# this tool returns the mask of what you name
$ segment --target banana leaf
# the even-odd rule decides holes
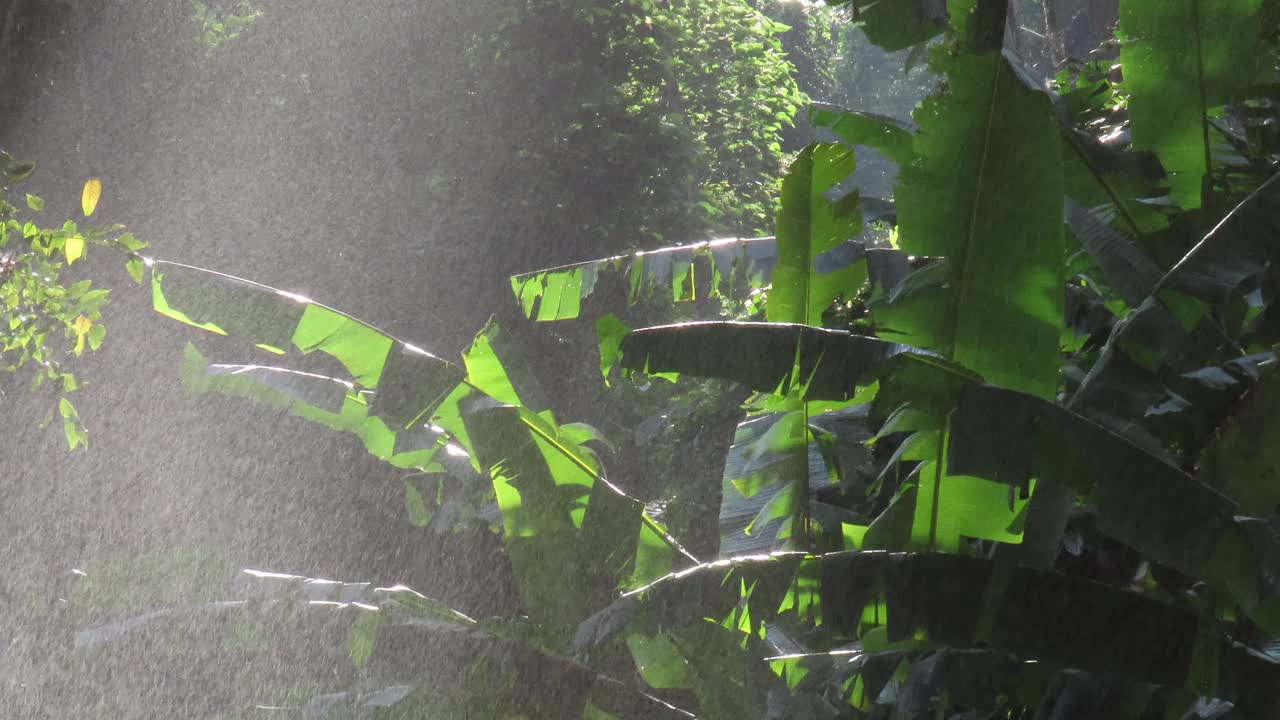
[[[337,360],[357,387],[375,392],[370,411],[394,427],[405,428],[424,418],[465,376],[462,368],[340,312],[299,295],[202,268],[160,260],[151,261],[153,306],[158,313],[209,332],[236,337],[279,356],[297,356],[319,351]]]
[[[596,719],[604,707],[626,718],[687,718],[692,716],[640,688],[543,648],[530,628],[520,623],[477,620],[402,585],[388,587],[246,570],[222,594],[228,600],[162,608],[74,630],[66,655],[98,658],[106,650],[126,656],[146,647],[146,663],[170,653],[187,658],[197,643],[211,642],[261,674],[280,675],[281,658],[299,657],[299,668],[318,656],[329,658],[331,688],[321,693],[301,669],[289,669],[272,683],[239,682],[224,711],[251,706],[292,706],[312,717],[400,717],[406,714],[482,711],[478,707]],[[487,663],[491,670],[500,666],[514,693],[469,686],[468,670]],[[426,645],[464,660],[438,671],[422,672],[422,647]],[[542,682],[557,689],[551,698],[527,689]],[[211,692],[192,678],[191,696]],[[94,672],[78,677],[81,689],[94,679]]]
[[[879,366],[888,358],[904,350],[903,346],[869,337],[797,324],[732,322],[698,322],[646,328],[632,332],[622,342],[622,365],[627,368],[647,372],[673,372],[732,380],[754,390],[782,395],[798,392],[804,399],[844,401],[853,398],[860,387],[874,383]]]
[[[797,614],[788,579],[804,578],[817,599],[805,606],[833,638],[860,640],[867,653],[888,643],[906,643],[898,649],[975,649],[982,646],[1024,660],[1112,675],[1134,683],[1155,684],[1234,701],[1241,710],[1263,716],[1280,706],[1280,664],[1239,644],[1190,611],[1123,589],[1050,571],[1006,567],[986,559],[953,555],[862,551],[800,556],[792,553],[711,563],[675,573],[627,596],[631,628],[661,626],[677,638],[683,626],[707,621],[682,616],[680,608],[691,598],[698,597],[702,607],[719,609],[709,618],[752,619],[739,629],[750,635],[758,626],[782,621]],[[1014,703],[1035,706],[1040,698],[1034,687],[1020,688],[1034,694],[1008,699]],[[1000,664],[1007,671],[1019,669],[1017,664]],[[1204,652],[1218,661],[1202,662]]]
[[[989,382],[1051,397],[1056,387],[1058,340],[1062,323],[1063,249],[1063,178],[1057,127],[1048,97],[1026,88],[999,52],[950,54],[938,68],[947,74],[949,92],[925,100],[914,113],[919,129],[913,138],[916,161],[904,168],[896,188],[900,248],[916,256],[940,256],[946,260],[915,271],[933,278],[913,291],[876,304],[872,313],[882,338],[933,350],[984,376]]]
[[[1199,459],[1197,476],[1204,482],[1238,501],[1241,514],[1257,517],[1270,517],[1280,505],[1280,428],[1275,421],[1280,408],[1280,377],[1272,360],[1271,366],[1257,383],[1222,430],[1205,448]]]
[[[1237,358],[1249,350],[1265,348],[1280,338],[1265,320],[1273,301],[1264,285],[1266,268],[1277,258],[1277,247],[1271,240],[1280,230],[1280,180],[1273,178],[1239,204],[1164,276],[1133,314],[1115,326],[1099,358],[1070,402],[1072,408],[1122,433],[1128,420],[1115,410],[1141,401],[1127,399],[1135,394],[1158,395],[1180,375]]]
[[[1162,273],[1156,263],[1139,248],[1133,238],[1115,229],[1107,220],[1104,213],[1094,209],[1087,210],[1069,199],[1066,206],[1066,220],[1080,246],[1091,256],[1103,273],[1108,284],[1129,307],[1137,307],[1152,292]]]
[[[879,47],[890,52],[904,49],[924,43],[942,33],[946,26],[947,16],[947,5],[945,0],[832,0],[828,6],[851,6],[854,22],[861,27],[868,40]]]
[[[842,537],[845,532],[864,533],[868,521],[849,510],[819,501],[817,494],[824,490],[833,491],[845,486],[857,486],[857,473],[869,474],[870,456],[864,443],[871,435],[866,426],[866,405],[821,412],[810,409],[806,433],[796,426],[805,418],[801,413],[769,413],[745,419],[738,427],[725,461],[719,522],[721,557],[768,552],[787,548],[792,529],[787,522],[795,503],[809,503],[808,516],[831,536]],[[807,478],[804,494],[795,496],[797,474]]]
[[[772,274],[772,287],[767,299],[766,316],[769,321],[821,326],[823,314],[837,297],[851,298],[866,280],[865,264],[857,263],[821,275],[814,270],[815,259],[852,239],[861,232],[862,220],[856,193],[849,193],[837,199],[829,199],[828,194],[854,171],[854,153],[849,147],[833,143],[814,143],[803,149],[792,163],[782,182],[781,199],[776,224],[777,261]]]
[[[890,117],[857,111],[851,111],[828,105],[816,103],[809,108],[809,120],[815,127],[827,127],[847,144],[871,147],[902,168],[914,159],[911,133],[902,123]]]
[[[497,326],[486,325],[463,357],[465,369],[427,354],[354,319],[289,293],[206,270],[163,262],[153,262],[153,297],[158,312],[217,334],[233,334],[278,353],[281,363],[295,362],[316,349],[335,357],[354,377],[349,381],[285,367],[209,363],[190,345],[182,377],[191,390],[221,392],[265,402],[331,428],[356,434],[372,454],[393,464],[432,473],[446,472],[446,464],[436,456],[464,455],[474,470],[491,479],[508,545],[530,608],[554,637],[556,624],[586,615],[596,587],[635,586],[669,571],[683,548],[643,511],[643,505],[606,481],[595,455],[582,444],[599,436],[589,426],[558,424],[548,410],[538,414],[523,406],[507,364],[496,350]],[[586,583],[586,568],[607,576],[596,585]],[[415,500],[407,489],[406,503]]]
[[[760,287],[768,283],[776,259],[773,237],[728,238],[610,257],[514,275],[510,279],[513,292],[526,317],[542,321],[566,320],[578,317],[583,303],[595,294],[600,283],[612,283],[623,301],[630,304],[664,297],[678,303],[705,297],[736,297],[742,290]]]
[[[1262,46],[1267,31],[1262,0],[1122,0],[1120,7],[1120,29],[1129,39],[1122,45],[1120,61],[1124,69],[1125,88],[1129,93],[1128,111],[1134,148],[1156,152],[1169,175],[1172,201],[1185,210],[1200,208],[1211,190],[1213,152],[1210,121],[1221,115],[1223,105],[1236,100],[1269,69]]]
[[[184,389],[196,393],[212,392],[249,399],[273,407],[287,409],[294,415],[358,437],[370,454],[397,467],[438,473],[442,468],[435,461],[435,454],[446,445],[447,438],[422,426],[396,430],[371,410],[373,392],[361,392],[352,382],[277,366],[246,364],[212,363],[191,344],[187,342],[180,376]]]

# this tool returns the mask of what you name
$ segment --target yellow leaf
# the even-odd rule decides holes
[[[78,259],[84,255],[85,245],[85,241],[83,237],[77,234],[67,237],[65,241],[64,248],[65,255],[68,265],[72,264]]]
[[[72,328],[76,335],[76,344],[74,350],[75,356],[80,356],[84,349],[86,337],[93,325],[92,321],[84,315],[78,315],[72,323]]]
[[[102,184],[99,178],[91,178],[85,182],[82,194],[82,208],[83,212],[86,217],[91,216],[95,210],[101,195],[102,189]]]

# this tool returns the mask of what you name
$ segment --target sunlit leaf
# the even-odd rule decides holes
[[[334,357],[351,375],[352,381],[375,392],[371,411],[392,425],[403,428],[422,418],[464,378],[463,369],[356,319],[298,295],[220,273],[165,261],[152,261],[153,304],[157,312],[187,324],[219,334],[227,334],[279,349],[295,349],[303,354],[319,351]]]
[[[71,265],[77,260],[83,257],[85,249],[85,240],[82,235],[74,234],[69,236],[65,239],[63,248],[67,264]]]
[[[510,278],[513,292],[525,315],[540,321],[565,320],[577,317],[583,302],[594,295],[602,283],[613,288],[619,294],[613,298],[617,308],[658,298],[683,301],[705,296],[732,296],[735,286],[759,287],[767,282],[775,260],[773,237],[756,238],[729,238],[639,252],[515,275]]]
[[[82,192],[82,210],[85,217],[91,216],[94,212],[101,196],[102,188],[102,184],[100,178],[91,178],[85,182]]]
[[[1058,130],[1047,98],[1024,87],[999,52],[950,54],[941,67],[947,73],[949,93],[925,100],[914,113],[920,128],[915,137],[916,162],[903,169],[898,185],[899,245],[913,255],[945,257],[938,280],[898,303],[885,302],[874,312],[882,337],[935,350],[985,377],[989,382],[1052,397],[1057,385],[1058,340],[1063,316],[1063,191]]]
[[[652,638],[637,634],[628,636],[626,641],[636,665],[637,670],[648,685],[659,689],[682,688],[689,687],[689,667],[683,656],[668,636],[660,633]]]
[[[805,148],[792,163],[783,181],[780,206],[777,218],[777,245],[778,259],[772,275],[772,287],[767,300],[766,313],[769,321],[821,326],[823,313],[837,296],[854,294],[865,279],[865,266],[857,264],[821,276],[813,270],[814,259],[860,233],[862,221],[855,192],[836,200],[828,200],[827,193],[854,171],[854,154],[850,148],[839,144],[817,143]]]
[[[810,122],[817,127],[828,127],[846,143],[873,148],[901,167],[910,163],[914,156],[911,133],[898,121],[889,117],[862,112],[845,110],[831,106],[815,104],[810,108]]]
[[[829,5],[846,5],[852,7],[854,20],[860,24],[868,39],[874,44],[887,51],[901,50],[924,42],[942,33],[946,26],[947,8],[945,0],[835,0]]]
[[[86,338],[89,334],[91,329],[94,325],[92,321],[84,315],[79,315],[73,320],[72,327],[76,337],[76,342],[74,351],[77,356],[82,354],[85,344]]]
[[[126,262],[126,270],[129,275],[137,284],[141,285],[143,281],[144,264],[141,258],[135,257],[131,257]]]
[[[1125,90],[1130,93],[1128,111],[1135,149],[1155,151],[1170,176],[1171,199],[1184,209],[1200,208],[1212,168],[1208,121],[1221,113],[1221,107],[1258,80],[1267,69],[1261,46],[1267,27],[1261,16],[1264,0],[1123,0],[1120,4],[1120,28],[1127,37],[1119,57],[1124,70]]]
[[[599,346],[601,375],[607,385],[610,372],[622,356],[622,344],[624,339],[631,330],[611,312],[596,321],[596,328]]]

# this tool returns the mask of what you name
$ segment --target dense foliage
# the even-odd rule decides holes
[[[1036,83],[1006,41],[1009,3],[987,0],[849,2],[870,39],[889,49],[922,47],[941,88],[916,108],[911,125],[868,113],[817,108],[810,118],[840,138],[801,149],[781,181],[774,236],[670,247],[514,276],[516,301],[537,322],[579,323],[594,305],[709,317],[631,331],[615,316],[592,317],[600,343],[589,364],[634,398],[688,374],[728,380],[752,390],[718,478],[691,474],[681,482],[719,485],[720,560],[689,550],[657,504],[610,479],[608,433],[560,419],[523,378],[522,361],[491,323],[455,364],[323,305],[277,289],[169,261],[149,264],[156,311],[208,333],[187,349],[182,379],[191,390],[249,397],[357,437],[372,455],[405,470],[405,503],[412,522],[443,532],[485,526],[501,536],[523,610],[511,618],[473,618],[406,589],[248,573],[227,589],[255,602],[210,602],[213,591],[143,614],[64,614],[86,656],[131,637],[180,652],[189,637],[222,638],[224,652],[279,672],[279,657],[300,657],[298,634],[336,638],[318,664],[347,671],[336,688],[319,673],[291,684],[230,683],[210,690],[209,706],[292,706],[319,716],[431,717],[994,718],[1272,718],[1280,711],[1280,586],[1274,429],[1280,181],[1275,179],[1276,7],[1261,0],[1121,0],[1120,57],[1067,67],[1048,89]],[[864,198],[845,183],[856,167],[854,146],[870,147],[901,168],[892,199]],[[626,97],[643,117],[665,102],[646,78]],[[413,650],[427,645],[454,661],[424,673]],[[892,246],[872,241],[871,225],[891,228]]]
[[[57,227],[43,227],[33,220],[26,220],[21,210],[9,201],[11,184],[22,180],[34,170],[33,163],[15,160],[9,153],[0,150],[0,269],[0,360],[5,371],[30,382],[31,391],[50,390],[54,399],[44,423],[49,424],[56,408],[70,449],[88,444],[88,435],[72,403],[65,397],[83,384],[73,371],[74,360],[86,350],[98,350],[107,332],[102,320],[102,308],[108,301],[109,289],[94,288],[92,278],[64,283],[63,273],[85,256],[88,246],[100,246],[126,252],[128,273],[141,283],[144,264],[136,252],[146,247],[120,225],[81,230],[71,218]],[[82,192],[82,215],[87,218],[94,213],[101,193],[101,183],[97,178],[87,181]],[[44,211],[44,199],[25,192],[25,205],[29,214]]]
[[[623,2],[488,0],[475,8],[484,19],[465,51],[469,99],[429,98],[410,122],[410,143],[463,124],[474,127],[452,157],[422,159],[431,169],[431,189],[454,202],[475,179],[499,178],[516,234],[567,235],[586,246],[615,250],[673,238],[695,237],[716,232],[746,232],[766,225],[776,188],[766,180],[781,168],[781,132],[804,99],[777,35],[784,27],[741,0],[627,0]],[[549,202],[556,208],[551,227],[528,227],[521,218],[533,204]],[[466,193],[478,213],[489,216],[493,210],[480,194]],[[492,98],[503,98],[510,108],[494,112]],[[543,198],[543,188],[561,188],[557,197]],[[594,210],[612,206],[617,211],[602,217]]]

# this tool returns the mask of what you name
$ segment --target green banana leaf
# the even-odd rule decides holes
[[[186,324],[221,335],[237,337],[279,356],[303,355],[319,351],[337,360],[357,387],[376,393],[370,412],[394,427],[405,428],[422,419],[464,378],[464,369],[340,312],[299,295],[202,268],[160,260],[150,261],[153,303],[156,312]]]
[[[908,165],[914,158],[911,132],[900,122],[890,117],[857,111],[851,111],[824,104],[816,103],[810,106],[809,119],[814,126],[828,128],[849,145],[870,147],[901,167]]]
[[[185,349],[180,376],[184,389],[196,393],[213,392],[260,402],[272,407],[287,409],[294,415],[358,437],[370,454],[397,467],[432,472],[443,470],[434,457],[448,442],[443,435],[431,432],[423,426],[396,430],[371,410],[371,393],[359,391],[350,381],[274,366],[246,364],[212,363],[189,342]]]
[[[1063,178],[1057,127],[1048,98],[1025,87],[999,52],[965,53],[948,54],[937,69],[946,72],[949,92],[925,100],[914,113],[919,129],[913,138],[916,161],[903,169],[896,191],[901,249],[916,256],[940,256],[946,260],[915,272],[931,276],[930,281],[876,305],[873,315],[882,338],[933,350],[984,376],[989,382],[1051,397],[1057,385],[1058,338],[1063,319]]]
[[[624,597],[627,623],[613,622],[614,630],[660,626],[677,639],[683,628],[723,619],[748,635],[759,633],[759,628],[799,617],[794,588],[802,583],[814,597],[803,606],[811,622],[820,621],[827,638],[859,641],[863,652],[986,648],[1055,668],[1073,668],[1116,676],[1137,684],[1155,684],[1234,701],[1248,712],[1270,711],[1280,700],[1280,664],[1235,642],[1193,612],[1123,589],[1050,571],[1005,566],[986,559],[953,555],[864,551],[802,556],[790,553],[710,563],[673,574]],[[704,619],[681,616],[679,598],[698,598],[702,607],[715,610]],[[1024,696],[1007,698],[1012,705],[1038,705],[1044,686],[1018,684]],[[1001,663],[994,666],[1016,674],[1026,667],[1018,663]],[[869,690],[884,685],[882,678],[863,677]],[[828,648],[816,647],[813,653],[831,653]],[[607,640],[607,634],[591,638],[598,643]]]
[[[1150,296],[1114,328],[1099,358],[1071,400],[1071,408],[1125,435],[1134,415],[1122,413],[1124,408],[1140,406],[1148,397],[1161,397],[1178,376],[1238,358],[1246,352],[1261,351],[1280,339],[1280,327],[1273,327],[1269,319],[1280,312],[1272,308],[1269,296],[1260,291],[1265,268],[1277,258],[1276,247],[1270,240],[1280,229],[1280,180],[1272,179],[1239,204],[1158,282]]]
[[[626,368],[646,372],[673,372],[732,380],[756,391],[784,395],[795,392],[805,399],[842,401],[854,398],[859,389],[874,382],[880,365],[889,357],[903,350],[903,346],[874,338],[799,324],[778,323],[716,322],[712,321],[652,327],[633,331],[623,339],[621,364]]]
[[[865,263],[853,264],[836,271],[820,274],[814,271],[815,259],[852,239],[861,232],[862,221],[856,192],[834,200],[828,199],[827,194],[853,173],[855,161],[853,151],[844,145],[832,143],[814,143],[801,150],[783,178],[780,205],[776,222],[777,261],[772,274],[772,287],[767,299],[766,316],[770,322],[793,323],[821,327],[823,314],[837,297],[851,298],[866,280]]]
[[[1197,476],[1205,483],[1220,490],[1237,501],[1242,514],[1257,517],[1269,517],[1280,504],[1280,428],[1274,420],[1280,410],[1280,379],[1273,360],[1271,366],[1253,387],[1230,421],[1204,450],[1199,459]]]
[[[1026,394],[990,386],[968,385],[963,388],[952,418],[953,426],[964,430],[948,448],[948,459],[954,469],[1007,483],[1038,476],[1087,497],[1096,508],[1099,529],[1143,553],[1148,558],[1227,590],[1254,622],[1274,633],[1280,630],[1280,583],[1275,582],[1271,547],[1260,544],[1248,531],[1249,524],[1237,518],[1238,506],[1230,497],[1082,416]]]
[[[1210,191],[1214,152],[1210,121],[1221,115],[1223,106],[1241,96],[1268,68],[1262,46],[1267,27],[1263,19],[1263,0],[1122,0],[1120,4],[1120,29],[1128,38],[1121,48],[1120,62],[1124,68],[1125,89],[1130,93],[1128,108],[1134,148],[1156,152],[1169,175],[1172,201],[1185,210],[1200,208]]]
[[[289,683],[239,682],[225,710],[255,706],[297,706],[310,717],[402,717],[407,714],[536,711],[570,717],[688,718],[690,714],[650,695],[643,687],[617,679],[545,648],[528,625],[473,618],[402,585],[386,587],[248,570],[238,575],[229,587],[194,593],[226,599],[160,608],[74,630],[66,655],[101,659],[104,648],[128,658],[144,647],[150,659],[170,652],[185,656],[198,643],[209,643],[245,663],[248,672],[276,674],[282,658],[328,656],[332,669],[327,688],[298,675]],[[420,653],[405,654],[403,649],[425,644],[467,657],[468,662],[423,672]],[[497,668],[506,680],[482,689],[466,678],[480,663],[491,666],[483,682],[494,683]],[[555,683],[555,707],[542,707],[548,701],[524,690],[537,683]],[[193,677],[191,696],[210,693]],[[81,689],[97,675],[92,670],[79,678]],[[619,714],[602,715],[606,707]],[[499,690],[509,682],[511,691]]]
[[[512,289],[526,317],[542,321],[569,320],[579,316],[583,303],[594,295],[601,283],[613,284],[618,297],[630,304],[664,297],[679,303],[705,297],[737,297],[741,290],[767,285],[776,258],[773,237],[754,238],[729,238],[610,257],[514,275],[510,279]]]
[[[869,41],[883,49],[891,52],[919,45],[941,34],[946,27],[947,7],[945,0],[832,0],[826,4],[833,6],[849,6],[853,13],[853,19],[862,29]]]

